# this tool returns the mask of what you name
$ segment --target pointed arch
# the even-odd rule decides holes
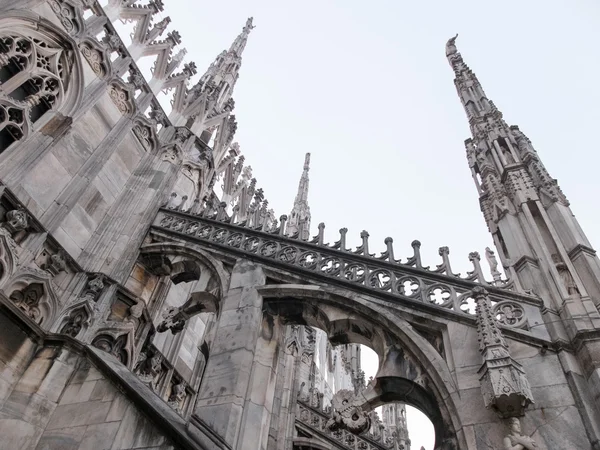
[[[49,21],[28,11],[18,10],[0,18],[0,44],[4,58],[0,60],[3,86],[0,90],[0,97],[24,102],[27,119],[31,124],[48,110],[56,111],[65,116],[71,116],[80,104],[84,88],[83,71],[80,52],[77,45],[68,34],[61,30]]]
[[[132,370],[134,351],[134,340],[133,331],[129,331],[121,329],[102,328],[98,330],[95,336],[91,341],[91,345],[103,351],[112,355],[130,370]]]
[[[219,261],[209,254],[200,249],[196,244],[189,243],[185,244],[174,242],[162,242],[160,243],[152,243],[143,245],[140,250],[140,255],[147,255],[158,254],[180,256],[195,260],[206,266],[213,275],[218,285],[219,291],[222,293],[227,291],[230,275]]]
[[[258,288],[266,306],[283,317],[304,325],[323,326],[328,335],[333,332],[345,339],[339,343],[357,343],[366,344],[378,353],[380,362],[376,387],[365,399],[365,405],[371,409],[388,402],[402,400],[412,404],[425,412],[433,422],[436,433],[436,448],[446,448],[458,439],[462,439],[460,416],[453,399],[458,391],[447,363],[426,339],[422,336],[403,318],[391,310],[349,292],[346,297],[339,289],[334,293],[321,286],[284,284],[280,285],[268,285]],[[424,374],[428,375],[426,381],[419,378]],[[289,311],[286,307],[286,302],[291,306]],[[373,333],[369,341],[369,333]]]
[[[94,316],[94,311],[87,300],[82,300],[74,304],[64,310],[59,318],[55,323],[53,327],[53,331],[62,334],[66,334],[74,338],[83,336],[90,327]]]
[[[43,328],[49,329],[54,322],[56,315],[60,309],[59,298],[51,281],[51,276],[45,272],[25,268],[16,272],[12,279],[6,282],[6,287],[2,289],[6,296],[9,298],[33,320]]]

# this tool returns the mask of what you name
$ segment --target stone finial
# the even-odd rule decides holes
[[[420,252],[421,242],[418,240],[414,240],[411,242],[411,246],[413,249],[413,255],[412,257],[408,259],[407,264],[413,264],[418,268],[423,268],[421,258]]]
[[[393,238],[391,237],[386,237],[384,240],[384,244],[386,245],[387,249],[387,257],[389,261],[393,263],[396,262],[394,254],[393,243]]]
[[[482,284],[488,284],[483,273],[480,262],[481,258],[479,252],[470,252],[469,255],[469,259],[473,265],[474,269],[473,272],[467,273],[472,277],[469,279],[476,279]]]
[[[439,254],[442,258],[443,261],[441,265],[437,265],[437,271],[442,273],[446,272],[445,273],[450,276],[458,276],[461,274],[454,274],[452,271],[449,256],[449,247],[445,246],[439,247]]]
[[[369,245],[368,240],[370,235],[369,234],[366,230],[363,230],[360,234],[361,239],[362,241],[362,245],[358,247],[356,251],[354,252],[357,254],[361,254],[365,256],[370,256],[369,251]]]
[[[318,245],[323,245],[324,241],[324,235],[325,223],[321,222],[318,226]]]
[[[288,221],[288,216],[286,215],[281,215],[280,218],[280,224],[279,231],[279,235],[283,236],[285,234],[285,230],[287,219]]]
[[[480,378],[480,383],[485,404],[487,408],[492,408],[503,418],[521,416],[529,404],[533,403],[533,398],[529,384],[521,365],[511,358],[507,345],[495,319],[487,292],[483,287],[475,287],[472,292],[476,305],[476,313],[478,337],[480,350],[484,360],[483,364],[479,370]]]
[[[346,235],[348,231],[348,229],[344,227],[339,229],[340,236],[339,247],[341,251],[345,251],[347,250],[346,245]]]

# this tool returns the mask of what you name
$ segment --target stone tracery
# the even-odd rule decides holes
[[[134,371],[183,417],[213,406],[197,401],[208,359],[213,370],[221,348],[249,335],[227,329],[229,323],[241,326],[252,320],[251,308],[261,319],[257,341],[247,343],[255,358],[242,368],[262,380],[280,379],[286,364],[269,363],[268,354],[279,344],[277,320],[317,326],[328,332],[332,344],[371,343],[383,359],[380,374],[363,390],[357,389],[352,396],[370,396],[371,403],[355,419],[342,407],[328,411],[353,427],[364,420],[379,424],[369,408],[409,390],[442,425],[437,447],[447,449],[465,445],[461,412],[451,402],[461,402],[456,385],[463,383],[464,366],[452,367],[463,355],[458,355],[455,339],[470,346],[469,334],[478,323],[485,346],[483,384],[491,380],[494,367],[511,359],[507,349],[511,341],[534,349],[549,342],[542,315],[553,309],[544,298],[529,294],[518,282],[527,279],[500,244],[499,257],[510,280],[503,279],[492,251],[485,251],[493,281],[485,280],[477,252],[468,255],[474,269],[463,276],[452,271],[447,247],[440,248],[441,264],[431,270],[421,264],[419,241],[412,242],[413,254],[403,262],[395,258],[392,238],[385,239],[386,251],[375,257],[369,249],[369,233],[361,233],[362,244],[357,249],[347,249],[345,228],[335,243],[327,244],[322,223],[315,238],[285,230],[294,217],[281,216],[278,220],[232,139],[237,126],[231,95],[246,38],[253,26],[251,20],[230,50],[220,54],[200,83],[188,90],[187,83],[195,69],[188,63],[181,74],[174,74],[186,51],[170,52],[180,37],[173,31],[165,41],[154,42],[166,29],[167,19],[152,27],[153,16],[163,8],[158,0],[141,7],[133,1],[108,3],[111,16],[137,20],[134,52],[130,54],[107,21],[101,41],[81,37],[88,26],[99,31],[101,10],[94,7],[87,22],[81,21],[82,11],[96,3],[69,0],[49,2],[63,26],[79,45],[64,41],[61,48],[74,54],[63,59],[77,71],[77,47],[98,78],[130,74],[129,83],[110,81],[107,93],[126,121],[136,120],[135,137],[151,156],[161,149],[162,168],[184,162],[183,175],[193,182],[190,190],[175,188],[175,197],[158,216],[141,251],[152,258],[136,258],[135,249],[128,252],[129,263],[117,253],[135,240],[125,227],[109,241],[117,249],[100,265],[95,260],[90,276],[75,264],[76,282],[65,269],[66,254],[57,251],[44,267],[44,283],[14,284],[13,274],[18,263],[27,265],[30,249],[43,240],[45,231],[23,211],[8,213],[2,227],[3,244],[14,257],[3,266],[2,281],[12,302],[45,327],[111,353],[129,367],[143,347]],[[501,114],[485,96],[457,50],[454,37],[446,48],[477,142],[466,145],[485,217],[492,232],[520,208],[512,208],[516,198],[539,195],[545,208],[568,205],[524,135],[511,127],[513,139],[500,124]],[[64,71],[54,70],[53,47],[43,39],[21,39],[21,54],[13,43],[20,29],[1,40],[0,132],[6,148],[32,134],[45,112],[74,104]],[[571,302],[584,301],[588,296],[571,259],[590,252],[582,246],[562,253],[561,266],[554,266]],[[246,278],[242,291],[244,319],[234,319],[230,302],[241,286],[230,280],[240,276],[232,266],[242,260],[259,262],[269,280],[257,282],[258,290]],[[299,419],[305,432],[323,432],[329,417],[308,408],[322,409],[324,395],[312,384],[301,401]],[[365,300],[399,313],[380,330],[346,313],[364,314]],[[306,343],[297,338],[286,341],[287,356],[308,364],[321,351],[306,330]],[[364,436],[357,436],[342,428],[324,434],[341,445],[363,449],[380,448]],[[158,51],[150,84],[126,58],[146,50]],[[168,117],[155,102],[140,105],[162,88],[174,90],[173,113]],[[503,442],[506,448],[536,448],[536,444],[515,427]],[[287,307],[299,289],[312,289],[317,307]],[[36,70],[26,88],[15,81],[15,91],[4,94],[5,82],[32,68],[35,56]],[[344,313],[325,308],[328,298],[322,289],[345,293]],[[305,282],[305,288],[293,287],[276,301],[267,295],[271,284]],[[328,364],[349,371],[353,367],[348,354],[328,352]],[[189,262],[201,254],[217,261],[208,272]],[[139,184],[142,173],[153,172],[158,166],[141,166],[126,188]],[[125,209],[140,211],[144,200],[139,189]],[[267,413],[286,415],[284,401],[276,397]],[[483,392],[485,401],[497,406],[502,395],[492,388]],[[398,435],[381,435],[377,442],[388,448],[399,443]],[[249,385],[266,397],[282,386]],[[49,288],[59,291],[61,301],[45,306]],[[206,323],[189,317],[199,312],[211,312]],[[182,331],[152,336],[154,327]],[[518,264],[534,267],[539,262],[523,256]],[[530,398],[525,380],[517,383],[523,397]],[[99,245],[82,249],[86,255],[105,250]],[[115,307],[116,291],[130,299]],[[162,199],[173,187],[165,182],[158,195]],[[270,299],[250,305],[256,292]],[[107,229],[117,229],[120,218],[115,214]],[[470,83],[476,88],[467,99],[463,91]],[[235,429],[234,414],[221,414]],[[129,279],[117,278],[135,264]],[[481,285],[489,289],[489,299],[482,300]],[[110,329],[103,328],[109,313],[114,319]],[[483,112],[496,121],[477,122]],[[183,367],[181,361],[188,353],[193,364]],[[137,230],[148,228],[149,222],[134,223]],[[212,192],[218,178],[223,194]],[[511,371],[519,380],[522,375],[516,364]],[[114,62],[105,56],[105,48],[116,55]],[[244,399],[245,391],[228,393]],[[43,295],[37,295],[35,285],[43,286]],[[86,208],[100,199],[93,195]],[[249,432],[246,422],[238,431]],[[52,322],[55,311],[62,319]],[[22,71],[11,75],[11,66]],[[224,340],[224,329],[233,332]],[[508,381],[500,387],[516,387]],[[484,335],[498,336],[489,342]],[[261,397],[253,392],[252,403]]]
[[[0,151],[5,150],[13,143],[27,137],[35,123],[48,111],[70,109],[78,100],[81,79],[80,68],[74,47],[57,33],[47,27],[38,27],[34,24],[26,21],[16,21],[20,24],[15,28],[0,23]]]

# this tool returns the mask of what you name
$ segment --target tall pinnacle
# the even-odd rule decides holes
[[[476,76],[463,60],[461,55],[457,50],[455,43],[458,34],[449,39],[446,45],[446,56],[455,74],[455,78],[454,82],[460,99],[464,107],[473,132],[474,121],[480,121],[488,115],[493,115],[495,119],[501,119],[502,115],[496,108],[492,101],[487,98],[482,86]]]
[[[309,236],[310,224],[311,217],[308,202],[309,176],[308,176],[310,160],[310,153],[305,154],[304,166],[293,208],[290,214],[289,220],[287,224],[287,234],[291,236],[298,233],[299,239],[308,240]]]
[[[245,48],[247,41],[248,36],[251,30],[255,28],[253,24],[253,17],[249,17],[243,29],[241,34],[237,37],[229,49],[229,53],[234,53],[241,58],[242,53]]]
[[[245,48],[250,31],[255,27],[252,23],[254,18],[250,17],[247,21],[241,32],[236,38],[228,51],[224,50],[221,52],[196,84],[190,91],[191,96],[189,102],[193,101],[203,92],[207,91],[212,94],[217,102],[217,109],[219,112],[232,96],[234,86],[238,79],[242,61],[242,54]]]

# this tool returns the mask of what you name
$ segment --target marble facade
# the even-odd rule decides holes
[[[170,19],[157,20],[163,1],[10,0],[0,3],[0,437],[0,450],[169,449],[302,450],[313,449],[410,450],[403,410],[408,403],[424,412],[435,426],[435,450],[533,449],[600,450],[600,265],[563,192],[545,168],[532,143],[517,126],[508,125],[458,51],[453,37],[445,49],[473,135],[464,143],[481,209],[497,249],[486,251],[489,276],[476,252],[468,255],[474,269],[463,278],[452,271],[448,247],[439,248],[441,263],[431,270],[421,261],[420,242],[412,242],[413,254],[399,262],[391,238],[385,239],[385,252],[373,255],[366,230],[357,249],[346,246],[346,228],[330,244],[320,223],[311,237],[308,185],[310,154],[306,158],[291,215],[276,216],[234,139],[237,125],[232,97],[253,23],[250,17],[235,40],[194,84],[196,66],[185,62],[179,33],[169,29]],[[360,345],[368,346],[380,357],[377,375],[366,381],[360,365]],[[127,46],[112,24],[119,19],[137,24]],[[136,64],[144,54],[156,57],[151,79],[145,79]],[[165,89],[173,95],[171,111],[165,111],[155,95]],[[382,420],[372,411],[383,406]]]

